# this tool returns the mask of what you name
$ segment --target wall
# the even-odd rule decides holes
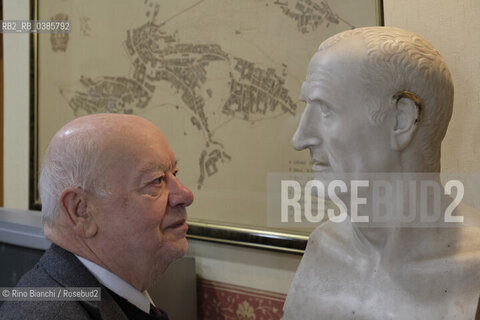
[[[455,108],[451,124],[443,146],[442,166],[444,171],[455,172],[480,172],[480,161],[477,161],[480,141],[474,138],[480,135],[480,67],[480,39],[477,34],[480,29],[480,0],[384,0],[385,24],[408,29],[425,37],[440,51],[450,67],[456,86]],[[11,35],[5,34],[5,41],[5,93],[5,207],[27,209],[28,201],[28,64],[28,39],[23,35]],[[209,243],[191,240],[189,254],[196,257],[198,275],[206,279],[281,293],[286,293],[297,266],[300,260],[300,256]],[[28,15],[28,0],[4,0],[5,19],[26,19]]]
[[[4,40],[4,162],[4,206],[9,208],[28,209],[28,190],[29,124],[29,34],[12,34],[4,33]],[[29,19],[29,0],[3,0],[3,7],[4,20],[10,20]]]
[[[300,260],[301,256],[293,254],[285,254],[276,252],[198,241],[190,239],[188,255],[195,257],[197,274],[199,278],[197,285],[197,292],[199,320],[234,319],[265,319],[275,320],[280,318],[283,302]]]

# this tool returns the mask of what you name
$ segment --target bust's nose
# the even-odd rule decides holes
[[[320,131],[320,119],[314,115],[311,105],[307,103],[306,107],[301,117],[299,124],[295,133],[292,138],[292,144],[293,148],[299,151],[315,145],[317,146],[321,144],[322,142]]]

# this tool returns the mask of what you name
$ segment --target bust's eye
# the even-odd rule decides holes
[[[322,114],[324,117],[329,115],[330,113],[330,109],[327,105],[323,103],[319,103],[319,106],[321,110]]]
[[[319,108],[323,117],[328,117],[326,116],[330,115],[331,111],[329,107],[324,101],[318,100],[312,100],[307,103],[311,104],[317,108]]]

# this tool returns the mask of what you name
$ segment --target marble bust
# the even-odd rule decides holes
[[[310,151],[314,174],[331,173],[392,172],[403,173],[409,172],[438,174],[440,170],[440,158],[441,144],[451,117],[453,102],[453,84],[448,67],[435,48],[420,36],[401,29],[388,27],[366,27],[342,32],[324,41],[311,59],[300,97],[307,104],[292,142],[294,149]],[[475,319],[480,296],[480,229],[473,227],[420,226],[415,228],[399,226],[375,227],[358,224],[347,219],[345,223],[324,222],[311,233],[306,250],[290,288],[284,307],[284,320],[342,319],[410,319]],[[454,213],[473,222],[480,214],[477,210],[466,206],[458,206]],[[367,217],[369,207],[365,206],[360,211]]]

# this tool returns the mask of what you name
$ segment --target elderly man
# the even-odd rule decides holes
[[[322,43],[309,64],[306,80],[302,86],[301,97],[307,104],[291,144],[298,150],[309,149],[316,177],[321,180],[324,174],[341,176],[345,173],[380,173],[396,172],[423,173],[409,176],[418,181],[428,172],[437,180],[440,167],[440,147],[452,112],[453,98],[453,86],[447,66],[436,50],[421,37],[397,28],[371,27],[347,31],[334,36]],[[370,320],[391,319],[474,319],[480,294],[480,233],[478,228],[467,228],[456,224],[457,228],[448,228],[446,224],[421,225],[422,218],[416,217],[413,222],[417,227],[407,227],[394,223],[384,226],[366,225],[347,218],[342,224],[331,220],[320,225],[311,235],[304,255],[288,294],[284,309],[284,320],[307,319],[366,319]],[[411,198],[402,198],[401,206],[394,207],[395,218],[409,216]],[[463,206],[456,209],[454,215],[465,217],[466,221],[474,221],[479,214],[476,210]],[[368,204],[358,207],[360,217],[372,218],[372,197],[366,197]],[[443,201],[440,207],[445,208],[448,201]],[[414,202],[413,208],[423,207]]]
[[[150,122],[137,116],[112,114],[99,114],[79,118],[67,124],[55,134],[46,151],[39,183],[44,219],[44,233],[53,243],[36,266],[20,279],[19,286],[49,287],[101,287],[101,301],[63,301],[5,302],[0,313],[5,319],[168,319],[167,315],[153,304],[146,290],[163,274],[171,262],[185,254],[187,247],[186,207],[193,202],[193,194],[176,177],[178,171],[176,159],[160,131]]]

